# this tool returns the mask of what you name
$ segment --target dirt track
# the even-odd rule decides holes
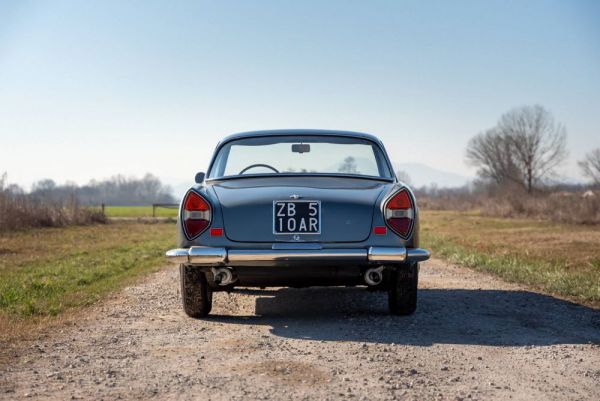
[[[7,350],[12,364],[0,367],[0,399],[197,399],[201,400],[284,399],[457,399],[600,400],[600,312],[529,291],[434,259],[422,266],[418,313],[410,317],[387,316],[386,295],[357,289],[285,289],[216,294],[212,318],[197,321],[184,316],[180,306],[177,268],[164,269],[136,287],[129,288],[95,308],[74,327],[48,334],[23,350]]]

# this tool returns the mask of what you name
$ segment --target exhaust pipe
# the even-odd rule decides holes
[[[222,286],[228,285],[235,281],[233,277],[232,269],[228,268],[222,267],[220,268],[212,268],[211,270],[213,274],[215,284]]]
[[[384,266],[379,266],[381,267],[367,269],[364,275],[364,279],[367,284],[371,286],[373,286],[377,285],[381,283],[383,279],[383,275],[382,272],[384,268]]]

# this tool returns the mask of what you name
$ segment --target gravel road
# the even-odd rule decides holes
[[[500,399],[551,400],[600,400],[600,312],[527,290],[484,275],[433,260],[422,265],[418,313],[409,317],[388,316],[385,294],[349,288],[250,290],[216,294],[212,317],[204,320],[187,319],[180,306],[177,268],[166,268],[93,308],[75,324],[45,334],[37,341],[3,349],[5,365],[0,366],[0,400],[29,399],[57,400],[74,399],[133,399],[264,400],[405,399],[481,400]]]

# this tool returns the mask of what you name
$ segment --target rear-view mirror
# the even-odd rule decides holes
[[[292,152],[297,153],[306,153],[310,152],[310,144],[292,144]]]

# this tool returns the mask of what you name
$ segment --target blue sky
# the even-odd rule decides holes
[[[557,120],[567,125],[570,157],[560,171],[570,177],[580,177],[576,162],[590,149],[600,146],[600,2],[594,1],[238,1],[234,2],[168,1],[0,1],[0,171],[7,171],[10,180],[26,186],[43,177],[81,183],[119,173],[139,176],[149,171],[173,183],[191,180],[196,171],[204,170],[217,140],[232,132],[274,128],[323,128],[367,131],[381,137],[395,162],[420,162],[440,169],[467,175],[475,173],[464,161],[464,149],[469,138],[494,124],[502,113],[516,106],[539,103],[553,112]]]

